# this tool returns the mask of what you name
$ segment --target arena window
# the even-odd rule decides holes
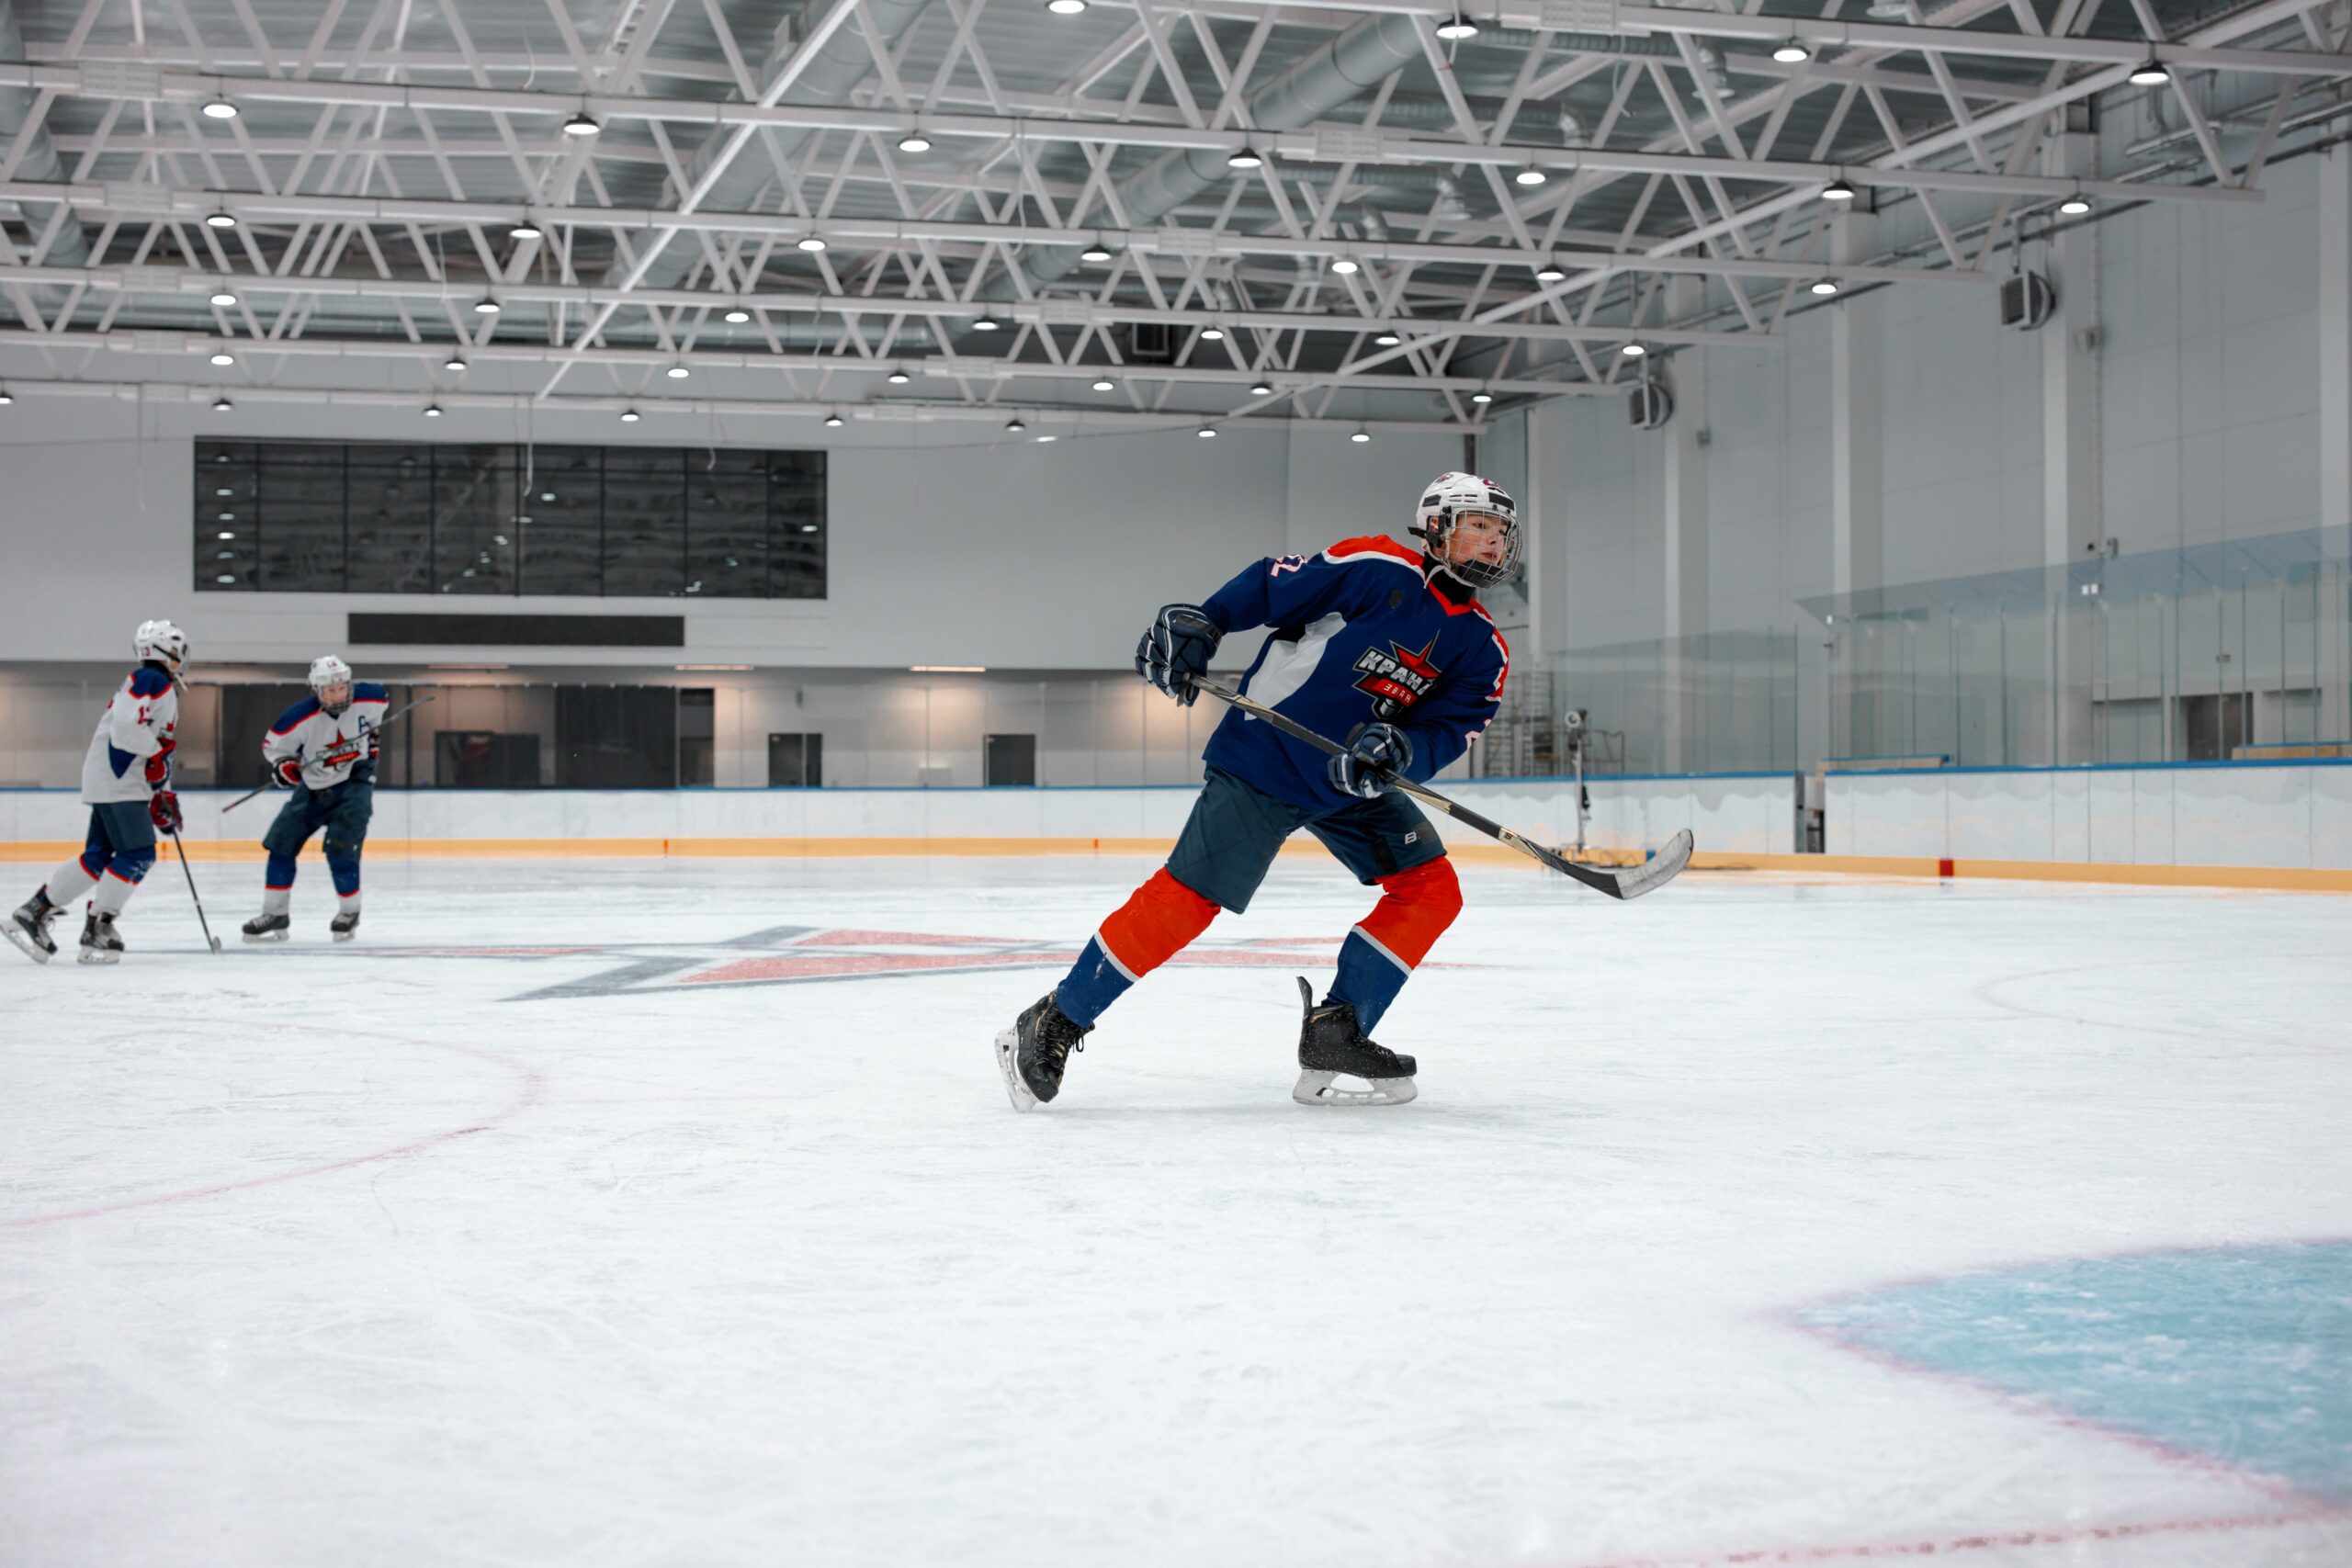
[[[823,451],[271,441],[201,441],[195,455],[195,586],[198,591],[566,596],[823,599],[827,590],[827,467]]]

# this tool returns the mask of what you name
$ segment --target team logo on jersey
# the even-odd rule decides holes
[[[1429,659],[1437,637],[1434,633],[1429,642],[1418,652],[1391,641],[1385,649],[1376,645],[1367,648],[1355,662],[1356,688],[1368,694],[1384,712],[1401,712],[1423,699],[1435,686],[1442,671]]]

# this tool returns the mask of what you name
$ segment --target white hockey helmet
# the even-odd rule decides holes
[[[1518,572],[1522,538],[1513,498],[1492,480],[1466,473],[1448,471],[1428,484],[1420,499],[1412,533],[1421,540],[1425,552],[1474,588],[1493,587],[1510,581]],[[1457,517],[1465,513],[1480,513],[1500,518],[1507,525],[1504,556],[1499,562],[1478,561],[1454,562],[1445,558]]]
[[[187,659],[189,644],[186,634],[167,618],[141,622],[134,635],[134,652],[141,660],[158,662],[175,673]]]
[[[312,693],[320,698],[323,706],[325,691],[337,686],[349,687],[353,680],[353,671],[345,660],[330,653],[315,659],[309,669],[308,682]],[[327,709],[332,714],[340,714],[341,707]],[[345,706],[349,699],[346,692]]]

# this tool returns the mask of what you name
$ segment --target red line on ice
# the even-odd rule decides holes
[[[1673,1557],[1625,1558],[1577,1564],[1577,1568],[1715,1568],[1719,1565],[1795,1564],[1942,1555],[1965,1551],[2010,1550],[2094,1541],[2129,1540],[2165,1534],[2206,1533],[2271,1529],[2346,1518],[2348,1510],[2332,1508],[2305,1514],[2236,1516],[2098,1525],[2071,1525],[1997,1530],[1918,1540],[1758,1548]]]
[[[541,1071],[511,1058],[467,1045],[346,1030],[345,1034],[447,1051],[489,1062],[516,1074],[522,1081],[514,1098],[500,1110],[460,1126],[351,1156],[300,1168],[161,1194],[0,1222],[0,1228],[19,1229],[91,1218],[131,1210],[169,1205],[325,1175],[419,1153],[499,1126],[537,1104],[544,1095],[545,1080]],[[247,1021],[234,1021],[237,1027],[254,1027]],[[189,1020],[186,1021],[231,1022],[223,1020]]]

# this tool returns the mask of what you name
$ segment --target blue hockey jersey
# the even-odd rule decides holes
[[[1473,597],[1455,601],[1425,576],[1420,553],[1391,538],[1379,536],[1346,540],[1313,556],[1292,555],[1258,561],[1218,591],[1202,608],[1227,633],[1260,626],[1273,626],[1242,682],[1243,693],[1327,737],[1342,741],[1361,724],[1384,720],[1409,735],[1415,750],[1408,775],[1423,783],[1460,757],[1498,711],[1509,668],[1509,649],[1491,619]],[[1204,761],[1292,805],[1317,810],[1335,808],[1353,799],[1330,786],[1327,755],[1237,710],[1228,711],[1206,747]]]

